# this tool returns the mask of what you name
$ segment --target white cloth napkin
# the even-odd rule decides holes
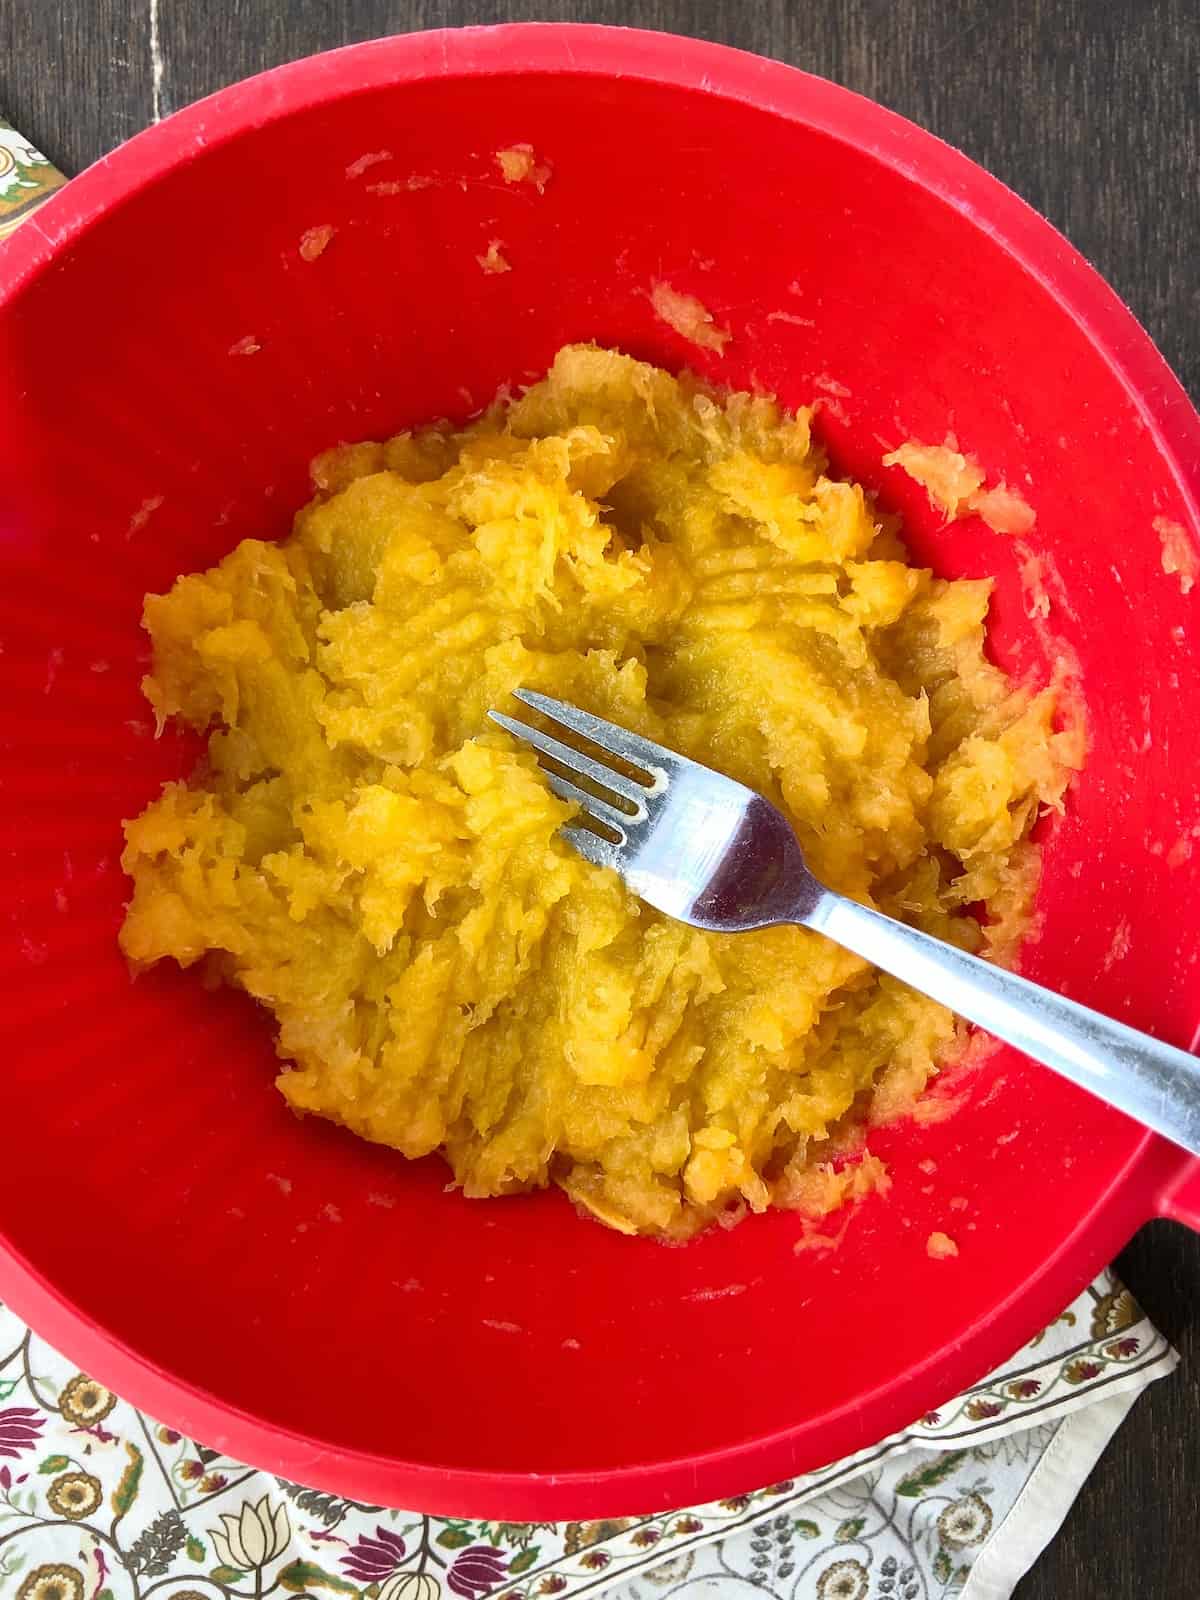
[[[875,1450],[799,1481],[785,1503],[752,1525],[647,1571],[614,1589],[611,1600],[660,1600],[686,1592],[692,1600],[734,1600],[748,1585],[779,1600],[941,1600],[1006,1600],[1061,1525],[1088,1474],[1143,1388],[1174,1369],[1178,1358],[1111,1273],[1105,1273],[1045,1333],[982,1384]]]

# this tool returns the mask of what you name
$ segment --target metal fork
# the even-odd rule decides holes
[[[563,828],[563,835],[589,862],[615,870],[635,893],[662,912],[702,929],[732,932],[791,922],[818,931],[1195,1154],[1200,1154],[1200,1059],[831,891],[809,873],[793,829],[776,807],[750,788],[588,712],[533,691],[517,689],[515,698],[597,751],[602,760],[525,723],[493,710],[490,718],[539,753],[547,782],[556,794],[580,807],[580,822]]]

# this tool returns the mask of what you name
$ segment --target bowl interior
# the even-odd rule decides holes
[[[9,885],[1,935],[3,1094],[0,1239],[66,1306],[55,1332],[108,1378],[218,1446],[313,1482],[439,1510],[535,1515],[686,1501],[819,1462],[903,1422],[1001,1356],[998,1310],[1025,1289],[1030,1321],[1043,1311],[1036,1289],[1142,1148],[1137,1129],[1011,1053],[941,1090],[955,1115],[873,1138],[896,1180],[890,1198],[865,1202],[837,1250],[796,1252],[798,1220],[777,1214],[672,1251],[579,1222],[558,1194],[476,1205],[446,1192],[439,1162],[414,1164],[287,1112],[275,1089],[271,1030],[248,1002],[168,970],[131,982],[114,943],[124,899],[119,824],[195,754],[174,732],[157,741],[137,685],[147,663],[140,599],[251,536],[281,537],[307,493],[306,464],[318,449],[444,415],[460,418],[542,370],[562,342],[586,338],[820,409],[817,425],[835,462],[905,513],[912,550],[944,575],[995,575],[995,655],[1018,676],[1070,661],[1088,705],[1093,750],[1066,815],[1047,825],[1042,931],[1024,970],[1126,1020],[1186,1043],[1197,1018],[1194,935],[1200,819],[1195,790],[1197,601],[1163,570],[1157,517],[1192,526],[1175,469],[1147,415],[1080,322],[963,201],[934,193],[858,128],[859,102],[783,71],[790,114],[640,72],[494,70],[423,75],[403,57],[363,56],[287,104],[261,84],[254,118],[245,87],[132,145],[45,213],[47,229],[117,177],[174,156],[172,168],[106,207],[0,306],[0,627],[6,700],[0,743],[0,813]],[[917,486],[879,463],[888,447],[949,432],[1037,509],[1029,546],[1052,559],[1049,617],[1028,616],[1018,544],[973,520],[943,529]],[[721,359],[693,348],[655,318],[649,295],[656,280],[697,296],[732,337]],[[524,142],[553,167],[544,191],[503,181],[494,152]],[[1137,1219],[1111,1206],[1073,1270],[1079,1280]],[[924,1239],[940,1226],[961,1242],[957,1261],[931,1262]],[[496,239],[513,270],[485,276],[476,260]],[[317,260],[299,254],[306,229],[336,230]],[[830,103],[850,132],[827,131]]]

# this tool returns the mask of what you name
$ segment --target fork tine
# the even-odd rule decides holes
[[[518,688],[511,691],[515,697],[548,718],[634,766],[646,771],[652,776],[666,775],[679,767],[683,759],[654,742],[590,713],[532,690]]]
[[[629,801],[636,809],[635,815],[622,814],[622,821],[643,820],[645,815],[646,786],[615,771],[533,727],[491,709],[488,717],[518,739],[523,741],[567,770],[584,776],[591,781]],[[583,801],[591,806],[593,797],[584,794]]]
[[[585,827],[575,826],[565,826],[559,829],[559,837],[566,841],[581,855],[595,865],[620,870],[620,847],[611,843]]]
[[[577,804],[586,813],[618,834],[620,843],[626,843],[626,826],[637,819],[583,790],[554,772],[544,768],[541,773],[549,786],[558,797],[568,802]]]

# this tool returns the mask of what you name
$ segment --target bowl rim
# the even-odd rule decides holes
[[[808,126],[869,154],[950,206],[1002,248],[1056,300],[1116,375],[1173,478],[1195,537],[1200,543],[1200,414],[1130,308],[1053,226],[996,178],[934,135],[848,89],[790,66],[721,45],[661,32],[575,23],[518,23],[413,33],[368,41],[287,63],[227,87],[134,136],[60,190],[6,242],[0,269],[0,314],[106,216],[205,151],[335,98],[439,78],[534,74],[622,77],[715,95]],[[329,1446],[237,1407],[148,1359],[78,1310],[0,1235],[0,1263],[9,1304],[54,1343],[113,1382],[123,1397],[227,1454],[309,1485],[381,1504],[419,1506],[426,1511],[519,1519],[618,1515],[699,1503],[813,1466],[799,1440],[811,1425],[794,1425],[689,1458],[549,1475],[450,1468]],[[1149,1133],[1132,1143],[1128,1160],[1102,1200],[1050,1251],[1036,1281],[985,1317],[957,1349],[935,1351],[917,1367],[889,1377],[853,1405],[819,1420],[827,1461],[872,1443],[979,1376],[1053,1316],[1145,1219],[1169,1209],[1171,1195],[1200,1165]]]

